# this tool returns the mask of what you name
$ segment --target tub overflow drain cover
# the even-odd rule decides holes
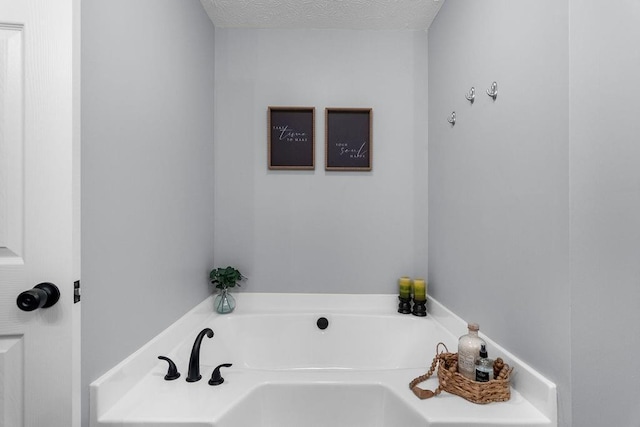
[[[327,328],[329,323],[326,317],[320,317],[317,321],[317,325],[319,329],[323,330]]]

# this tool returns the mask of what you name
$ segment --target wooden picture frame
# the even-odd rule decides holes
[[[325,108],[325,169],[329,171],[372,171],[372,108]]]
[[[268,106],[268,169],[273,170],[313,170],[315,166],[315,107],[282,107]]]

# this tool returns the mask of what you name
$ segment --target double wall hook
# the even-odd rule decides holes
[[[466,93],[465,97],[472,105],[474,103],[475,97],[475,87],[471,87],[471,88],[467,94]]]
[[[492,97],[494,101],[497,97],[498,93],[498,86],[496,81],[494,81],[491,85],[490,89],[486,89],[488,90],[486,92],[488,96]]]
[[[455,111],[453,111],[447,120],[452,126],[454,126],[456,122],[456,115]]]

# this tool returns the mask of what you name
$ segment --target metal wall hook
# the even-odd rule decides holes
[[[488,96],[492,97],[494,101],[497,97],[498,93],[498,86],[496,81],[494,81],[491,85],[490,89],[486,89],[488,90],[486,92]]]
[[[456,122],[456,115],[455,111],[453,111],[447,120],[452,126],[454,126]]]
[[[475,97],[475,87],[471,87],[471,88],[467,94],[466,93],[465,97],[472,105],[474,103]]]

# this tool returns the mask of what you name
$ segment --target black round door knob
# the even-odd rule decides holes
[[[52,306],[60,299],[60,293],[58,287],[52,283],[45,282],[37,285],[32,289],[21,293],[17,298],[17,306],[24,311],[32,311],[41,308],[47,308]]]

